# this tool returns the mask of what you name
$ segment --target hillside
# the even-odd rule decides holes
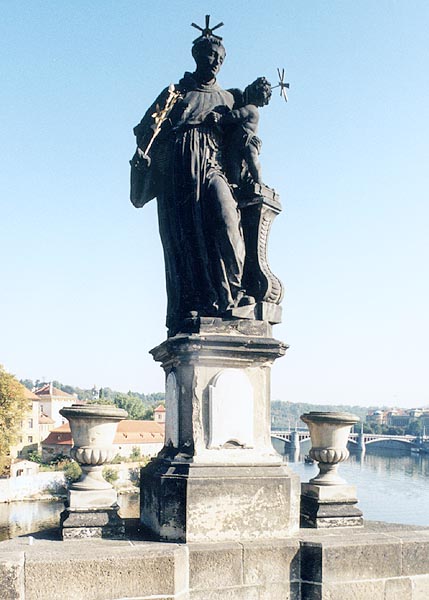
[[[271,421],[272,429],[288,429],[296,426],[301,427],[306,425],[300,420],[300,416],[305,413],[312,411],[335,411],[352,413],[360,417],[363,422],[368,411],[368,407],[344,405],[325,405],[305,403],[295,403],[276,400],[271,403]]]

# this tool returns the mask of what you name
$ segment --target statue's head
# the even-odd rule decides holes
[[[267,105],[269,102],[272,94],[272,90],[270,82],[264,77],[260,77],[246,87],[244,93],[245,103],[251,103],[261,107]]]
[[[226,54],[225,49],[218,37],[212,36],[202,36],[194,42],[192,49],[192,55],[196,63],[196,73],[202,82],[208,82],[214,79],[219,71]]]

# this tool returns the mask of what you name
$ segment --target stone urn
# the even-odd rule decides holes
[[[69,507],[101,507],[110,506],[116,502],[117,495],[111,484],[106,481],[103,477],[102,471],[105,464],[111,461],[115,454],[115,449],[113,445],[113,441],[119,421],[126,418],[129,414],[124,410],[113,406],[92,404],[88,405],[75,404],[70,407],[61,409],[59,413],[69,421],[73,442],[73,446],[69,454],[81,465],[82,475],[79,480],[69,486]]]
[[[308,483],[319,485],[328,486],[341,485],[347,483],[337,473],[339,463],[345,461],[349,456],[349,452],[347,448],[348,439],[352,425],[358,422],[359,418],[352,414],[347,413],[325,412],[311,412],[301,416],[301,420],[305,422],[309,428],[312,447],[309,453],[310,457],[318,462],[319,470],[319,474],[315,477]]]
[[[129,415],[126,411],[110,405],[74,405],[60,410],[60,414],[69,420],[73,443],[70,454],[80,465],[82,469],[82,474],[79,480],[69,485],[67,495],[66,508],[61,515],[60,525],[63,539],[102,537],[124,537],[124,524],[118,515],[117,493],[113,486],[104,479],[102,473],[103,466],[112,460],[115,453],[113,443],[118,423]]]

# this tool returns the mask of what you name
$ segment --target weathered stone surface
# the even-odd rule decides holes
[[[266,318],[261,321],[257,320],[239,319],[225,319],[214,317],[200,317],[194,321],[193,327],[189,331],[193,333],[208,334],[223,334],[242,335],[264,337],[272,337],[272,327]]]
[[[412,577],[412,587],[413,597],[412,595],[413,600],[427,600],[429,597],[429,575],[425,575],[419,576]]]
[[[0,598],[3,600],[21,600],[24,596],[24,552],[19,552],[17,551],[8,553],[2,552],[0,554]]]
[[[357,499],[332,501],[325,499],[321,500],[314,495],[309,496],[305,494],[301,494],[301,506],[300,510],[301,522],[301,527],[320,528],[349,527],[363,527],[363,521],[362,513],[355,505]],[[333,486],[330,489],[337,487]]]
[[[196,542],[283,538],[292,535],[299,527],[299,479],[283,462],[272,446],[270,432],[270,369],[273,361],[285,353],[287,345],[266,335],[270,329],[267,323],[200,318],[196,333],[182,333],[168,339],[152,351],[154,359],[162,363],[176,411],[177,427],[168,426],[168,440],[158,458],[141,471],[141,523],[162,540]]]
[[[35,539],[32,545],[26,537],[0,542],[0,600],[107,600],[211,600],[427,600],[429,596],[429,571],[421,575],[405,576],[401,570],[401,545],[416,542],[422,553],[424,543],[429,554],[429,530],[422,528],[413,530],[404,526],[368,523],[363,530],[301,530],[298,535],[284,540],[182,545],[140,541],[89,540],[82,544],[52,540]]]
[[[380,580],[374,581],[355,582],[339,583],[324,583],[322,586],[322,594],[320,600],[388,600],[385,598],[384,585],[384,581]],[[302,600],[313,600],[312,596],[307,597],[303,596]],[[402,600],[402,596],[398,596],[394,600]]]
[[[300,600],[322,600],[322,585],[319,583],[313,583],[301,582],[301,596]],[[344,600],[346,599],[341,599]]]
[[[429,597],[429,577],[425,576],[404,577],[404,569],[418,570],[422,568],[416,563],[423,558],[424,545],[429,553],[429,530],[424,528],[411,528],[407,526],[368,522],[363,529],[337,530],[301,530],[301,558],[302,600],[390,600],[423,600]],[[407,561],[403,561],[403,553],[407,557]],[[411,550],[415,543],[416,551]]]
[[[344,540],[340,543],[324,544],[323,551],[323,578],[324,582],[337,581],[343,581],[363,579],[377,579],[401,576],[401,546],[393,540],[373,539],[366,540],[355,540],[348,542]]]
[[[267,583],[259,591],[259,595],[258,600],[301,600],[300,589],[300,583],[290,583],[286,584],[276,583],[271,584]]]
[[[117,504],[117,493],[115,489],[111,488],[112,489],[96,490],[79,490],[69,489],[67,497],[68,505],[72,508],[79,509],[92,508],[96,509],[106,507],[110,507]]]
[[[283,465],[271,466],[204,466],[154,461],[149,468],[141,471],[141,521],[163,540],[189,542],[224,541],[237,541],[284,538],[297,531],[297,510],[291,499],[297,496],[298,479]]]
[[[407,575],[403,568],[403,542],[402,538],[407,537],[409,543],[425,544],[429,551],[429,530],[388,524],[367,522],[363,529],[342,529],[325,531],[321,530],[301,529],[299,535],[302,545],[302,578],[307,581],[314,582],[335,582],[368,579],[388,579]]]
[[[242,586],[238,587],[224,588],[214,590],[196,591],[190,591],[190,600],[260,600],[260,591],[258,587],[254,586]],[[274,598],[270,599],[274,600]]]
[[[356,486],[346,484],[329,486],[325,486],[308,483],[301,483],[301,494],[309,498],[314,498],[320,502],[335,503],[333,502],[340,503],[344,502],[353,503],[357,503],[357,493]]]
[[[301,570],[300,577],[302,581],[314,583],[314,584],[322,582],[323,568],[323,548],[320,542],[313,543],[311,542],[301,542],[300,565]]]
[[[413,596],[412,583],[411,579],[407,578],[402,578],[398,579],[390,579],[385,582],[385,593],[384,600],[413,600]]]
[[[25,576],[26,580],[26,593],[25,600],[57,600],[62,597],[71,600],[111,600],[121,598],[139,598],[147,596],[171,596],[188,590],[187,575],[187,549],[172,545],[149,543],[132,546],[127,542],[103,541],[88,540],[84,545],[71,542],[60,542],[48,544],[35,544],[26,554]]]
[[[209,448],[221,447],[231,442],[243,446],[254,447],[254,395],[251,383],[245,372],[239,369],[223,369],[218,373],[209,387]]]
[[[109,538],[114,539],[122,539],[125,535],[125,525],[123,520],[118,515],[119,506],[108,509],[78,510],[66,508],[61,514],[60,526],[63,539]]]
[[[429,554],[428,550],[429,544],[429,531],[427,535],[416,537],[415,535],[412,539],[408,539],[401,534],[400,538],[402,542],[402,555],[403,575],[420,575],[429,573]]]
[[[242,546],[237,543],[223,543],[221,544],[189,544],[189,585],[192,590],[205,590],[216,589],[221,583],[224,587],[243,585]]]
[[[166,381],[166,386],[165,401],[166,411],[165,434],[165,444],[178,448],[179,446],[179,432],[178,428],[179,424],[179,407],[178,403],[179,399],[179,392],[177,384],[177,380],[174,372],[173,371],[168,374]]]
[[[273,540],[262,542],[242,542],[243,554],[244,584],[257,584],[255,583],[270,584],[278,583],[282,585],[289,584],[290,581],[298,582],[300,578],[300,574],[299,543],[297,539],[287,541],[283,540]]]

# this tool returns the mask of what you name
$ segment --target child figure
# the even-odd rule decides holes
[[[221,126],[235,125],[235,127],[225,127],[229,139],[227,145],[228,177],[229,183],[238,185],[249,180],[255,183],[262,184],[259,156],[262,143],[260,139],[256,134],[258,130],[259,116],[258,107],[263,107],[269,103],[271,96],[271,85],[265,77],[260,77],[245,88],[244,92],[237,90],[230,90],[235,98],[234,109],[223,115],[219,120]]]

